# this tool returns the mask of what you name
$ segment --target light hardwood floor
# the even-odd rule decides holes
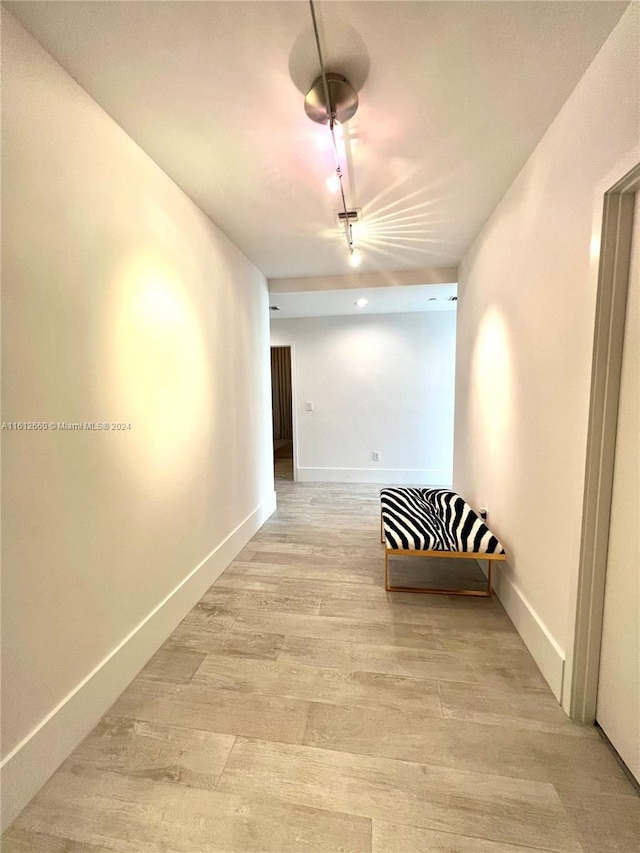
[[[40,792],[3,838],[3,853],[97,853],[107,851],[158,853],[347,853],[533,853],[538,850],[566,853],[636,853],[640,848],[640,800],[593,728],[574,725],[558,706],[498,601],[383,592],[377,489],[373,486],[279,483],[279,509],[196,606],[112,708],[107,716]],[[415,578],[425,565],[406,561],[402,570]]]

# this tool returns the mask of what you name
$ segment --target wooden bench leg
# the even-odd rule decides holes
[[[483,597],[491,598],[492,592],[491,582],[492,574],[492,564],[493,560],[486,557],[488,563],[487,582],[486,589],[437,588],[396,586],[392,585],[389,580],[389,556],[395,549],[385,548],[385,555],[384,578],[385,591],[426,594],[438,594]],[[437,555],[433,554],[425,555],[419,551],[413,552],[403,552],[408,556],[422,556],[429,557]],[[448,553],[442,552],[436,556],[443,557]],[[478,558],[483,559],[482,555],[478,555]]]

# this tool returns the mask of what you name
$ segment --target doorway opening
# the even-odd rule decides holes
[[[274,475],[276,480],[294,480],[294,448],[292,372],[291,346],[277,346],[271,348],[271,370],[273,433],[274,451]]]

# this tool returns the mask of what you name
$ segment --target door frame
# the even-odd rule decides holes
[[[293,480],[298,481],[298,472],[297,453],[298,443],[297,420],[297,393],[295,349],[295,342],[280,344],[270,342],[270,349],[277,348],[288,348],[290,351],[291,395],[292,438],[293,472]]]
[[[633,226],[635,194],[640,191],[640,163],[637,164],[605,192],[603,205],[587,442],[585,482],[573,652],[566,669],[565,682],[569,715],[580,723],[595,722],[598,686],[606,575],[619,397]]]

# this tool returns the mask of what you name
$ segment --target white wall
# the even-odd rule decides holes
[[[294,344],[294,399],[298,476],[302,481],[450,484],[453,449],[453,408],[455,356],[455,310],[420,313],[278,320],[271,321],[271,345]],[[372,451],[381,451],[381,462],[372,461]],[[306,401],[313,402],[313,412],[306,411]]]
[[[498,574],[498,592],[558,698],[561,694],[564,661],[573,639],[576,582],[578,568],[597,271],[598,233],[604,180],[621,161],[631,164],[640,136],[638,81],[638,4],[625,14],[463,260],[459,280],[454,486],[474,504],[488,505],[490,523],[508,549],[509,561]]]
[[[132,429],[119,432],[3,431],[3,451],[3,820],[6,825],[104,712],[157,647],[274,508],[270,413],[268,299],[266,279],[12,18],[2,12],[2,120],[3,422],[125,422]]]

